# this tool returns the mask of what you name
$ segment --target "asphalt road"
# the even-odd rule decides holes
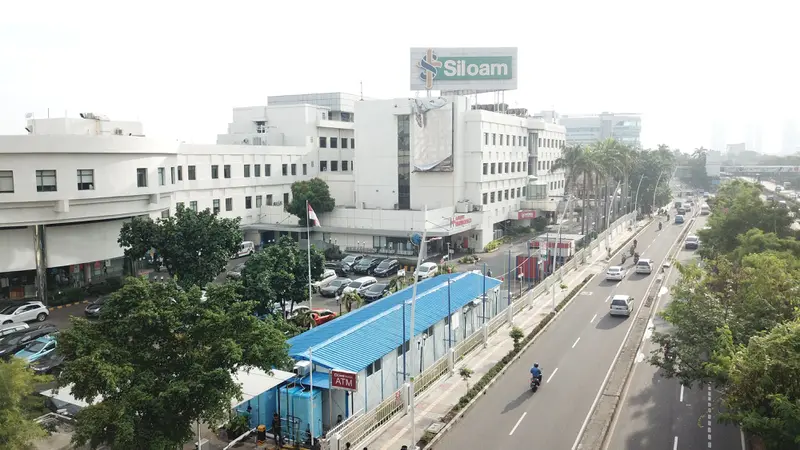
[[[613,423],[605,448],[611,450],[689,450],[715,448],[730,450],[744,449],[741,434],[736,427],[716,423],[720,395],[707,385],[696,385],[692,388],[682,387],[677,380],[664,378],[659,370],[645,361],[656,347],[648,338],[654,330],[663,332],[669,325],[656,316],[645,334],[646,342],[636,359],[632,374],[621,401],[621,406]],[[696,251],[682,249],[677,257],[680,262],[687,262],[697,259]],[[667,289],[662,289],[657,310],[662,310],[672,301]],[[675,284],[681,275],[674,269],[667,281],[668,286]],[[699,229],[706,225],[707,216],[698,216],[694,228]]]
[[[468,448],[521,448],[566,449],[571,448],[610,367],[634,320],[608,316],[609,298],[616,294],[627,294],[634,297],[637,310],[675,240],[685,225],[666,225],[661,232],[654,222],[638,238],[638,247],[641,257],[655,260],[655,272],[649,275],[628,274],[623,282],[607,282],[602,275],[590,281],[575,300],[528,349],[520,360],[512,365],[498,382],[493,385],[465,416],[436,446],[436,450],[458,450]],[[533,362],[539,362],[542,368],[545,382],[537,393],[532,394],[529,389],[529,370]],[[619,254],[613,256],[610,266],[620,264]],[[630,267],[633,261],[629,258],[626,266]]]

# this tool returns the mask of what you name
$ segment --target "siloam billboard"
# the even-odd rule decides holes
[[[517,58],[518,50],[515,46],[501,48],[411,48],[411,90],[469,91],[486,92],[517,89]]]

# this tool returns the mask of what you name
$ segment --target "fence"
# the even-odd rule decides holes
[[[405,409],[402,388],[383,401],[375,408],[365,412],[360,416],[350,418],[351,422],[343,425],[335,434],[334,438],[329,438],[324,441],[325,448],[334,448],[331,441],[356,443],[355,447],[403,412]],[[535,298],[550,291],[555,283],[561,284],[564,275],[575,268],[593,254],[603,243],[607,236],[611,237],[628,228],[635,219],[635,213],[631,213],[612,223],[608,230],[602,232],[583,249],[577,252],[572,259],[559,268],[551,275],[544,279],[542,283],[513,300],[510,306],[514,315],[524,310],[531,297]],[[445,355],[426,369],[414,379],[414,398],[422,394],[449,370],[449,355]],[[454,347],[453,357],[457,363],[483,342],[484,332],[483,328],[478,328],[466,339]],[[493,334],[507,322],[508,316],[504,309],[500,311],[484,325],[488,328],[488,335]]]

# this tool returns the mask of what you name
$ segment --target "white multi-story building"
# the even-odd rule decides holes
[[[346,249],[411,256],[415,253],[407,238],[426,227],[430,237],[442,237],[430,250],[438,253],[447,245],[480,249],[517,221],[527,225],[534,216],[552,215],[563,195],[564,173],[550,170],[565,140],[565,128],[544,121],[472,109],[466,96],[447,99],[453,106],[450,143],[452,171],[412,171],[412,162],[420,150],[420,129],[411,99],[375,100],[334,103],[331,93],[315,99],[318,104],[294,104],[279,101],[266,107],[235,108],[228,134],[218,136],[218,145],[193,145],[144,137],[140,123],[110,121],[102,116],[28,120],[29,136],[0,136],[0,251],[6,256],[0,263],[0,298],[43,298],[46,291],[68,286],[79,286],[122,274],[125,262],[117,240],[123,222],[137,216],[164,217],[180,203],[195,210],[210,209],[225,217],[241,217],[246,239],[265,245],[284,233],[305,238],[305,227],[283,209],[291,200],[291,184],[317,176],[327,182],[338,207],[321,216],[322,227],[313,229],[311,239]]]
[[[641,125],[641,116],[637,114],[604,112],[600,114],[584,115],[558,115],[552,111],[543,111],[542,116],[557,118],[558,122],[566,128],[566,141],[571,144],[589,145],[608,138],[612,138],[622,143],[635,147],[640,145]]]

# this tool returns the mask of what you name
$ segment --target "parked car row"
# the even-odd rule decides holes
[[[16,357],[26,360],[34,371],[41,374],[58,372],[65,358],[56,351],[58,330],[54,325],[46,324],[39,324],[31,326],[21,322],[0,329],[0,358],[5,359]]]
[[[345,277],[351,274],[369,275],[379,277],[388,277],[396,275],[398,271],[402,268],[398,260],[389,258],[365,256],[366,255],[348,255],[333,267],[339,277]]]

